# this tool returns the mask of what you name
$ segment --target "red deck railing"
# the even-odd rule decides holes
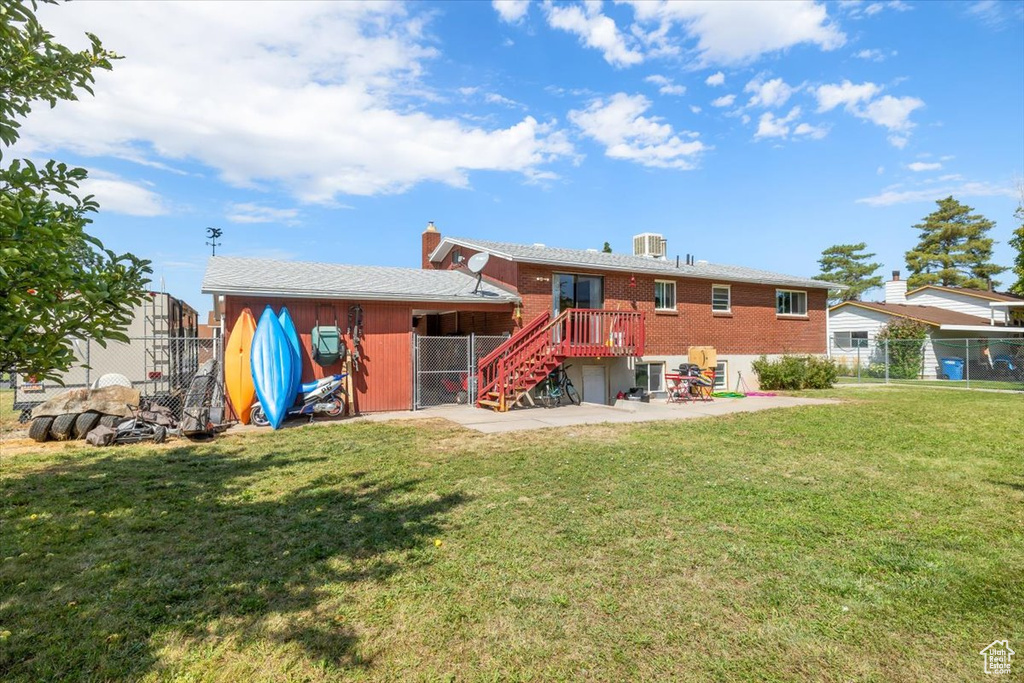
[[[643,356],[645,343],[644,313],[593,309],[567,309],[552,320],[550,313],[543,313],[478,363],[478,396],[482,398],[492,391],[502,394],[502,409],[506,394],[531,388],[521,384],[532,381],[533,370],[548,361],[576,357]]]

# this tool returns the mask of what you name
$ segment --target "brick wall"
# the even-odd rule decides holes
[[[656,279],[675,279],[644,274],[635,274],[635,286],[631,285],[631,273],[589,271],[584,269],[573,269],[571,273],[603,275],[605,309],[639,311],[647,313],[647,355],[684,355],[690,345],[713,345],[720,354],[826,353],[826,289],[808,289],[808,316],[803,318],[782,318],[775,314],[776,286],[739,283],[731,283],[732,314],[713,314],[711,308],[711,280],[676,278],[676,312],[654,311],[654,284]],[[538,315],[552,308],[552,267],[519,263],[519,290],[523,300],[523,322],[527,323]]]

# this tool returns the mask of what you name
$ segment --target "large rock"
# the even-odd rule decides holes
[[[92,390],[84,388],[68,390],[35,407],[32,411],[32,418],[93,411],[114,416],[131,417],[132,414],[127,405],[139,406],[140,392],[135,389],[119,386],[109,386]]]

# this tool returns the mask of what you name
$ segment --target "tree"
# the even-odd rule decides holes
[[[876,255],[872,253],[864,253],[867,244],[863,242],[855,244],[841,244],[832,246],[824,250],[818,262],[822,273],[813,277],[813,279],[846,285],[848,290],[830,290],[829,303],[837,303],[843,301],[859,301],[864,292],[870,289],[883,286],[882,276],[873,275],[882,264],[866,262]]]
[[[1021,188],[1022,198],[1014,214],[1015,218],[1018,222],[1018,226],[1014,231],[1009,243],[1017,252],[1012,269],[1017,278],[1016,282],[1009,288],[1010,293],[1024,297],[1024,184]]]
[[[93,70],[109,70],[117,56],[103,48],[98,38],[88,33],[91,48],[77,53],[56,42],[36,19],[37,3],[29,4],[0,0],[0,249],[0,374],[14,372],[55,380],[75,362],[72,338],[90,338],[102,344],[110,340],[127,341],[124,331],[132,317],[132,308],[142,301],[149,262],[128,254],[115,254],[85,230],[99,206],[92,196],[79,197],[76,193],[87,172],[52,160],[40,166],[26,160],[5,160],[2,152],[19,138],[20,122],[39,101],[54,107],[61,101],[76,100],[78,91],[92,92]]]
[[[606,241],[605,240],[602,250],[603,253],[612,253],[612,249],[610,243]]]
[[[991,262],[993,240],[985,235],[996,224],[979,214],[973,214],[974,209],[961,203],[951,196],[937,201],[938,209],[924,218],[924,222],[912,226],[919,231],[919,245],[906,253],[907,265],[911,274],[908,280],[908,286],[913,287],[930,284],[986,289],[999,283],[991,278],[1006,269]]]
[[[896,318],[880,329],[876,336],[876,341],[882,344],[886,351],[890,377],[902,379],[914,379],[923,373],[924,343],[928,335],[929,327],[924,323],[906,318]]]

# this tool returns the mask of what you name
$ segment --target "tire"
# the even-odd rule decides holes
[[[101,417],[99,413],[92,411],[88,411],[79,415],[75,422],[73,431],[75,439],[84,439],[88,432],[92,430],[100,421]]]
[[[255,425],[261,427],[269,426],[270,424],[263,410],[261,405],[258,403],[252,407],[250,414],[250,422]]]
[[[57,416],[54,420],[50,428],[50,434],[53,439],[60,441],[66,441],[73,438],[73,430],[79,414],[70,413]]]
[[[116,429],[117,425],[126,418],[120,416],[110,415],[102,415],[98,423],[103,426]]]
[[[336,417],[341,415],[344,411],[344,403],[340,398],[335,398],[330,402],[331,408],[326,411],[326,414],[331,417]]]
[[[49,439],[50,429],[54,419],[53,417],[40,417],[33,420],[29,429],[29,437],[37,442],[44,442]]]
[[[577,406],[581,404],[581,397],[572,383],[568,382],[565,388],[565,394],[569,399],[571,403]]]
[[[153,442],[158,444],[163,443],[166,439],[166,428],[160,425],[156,425],[153,430]]]

